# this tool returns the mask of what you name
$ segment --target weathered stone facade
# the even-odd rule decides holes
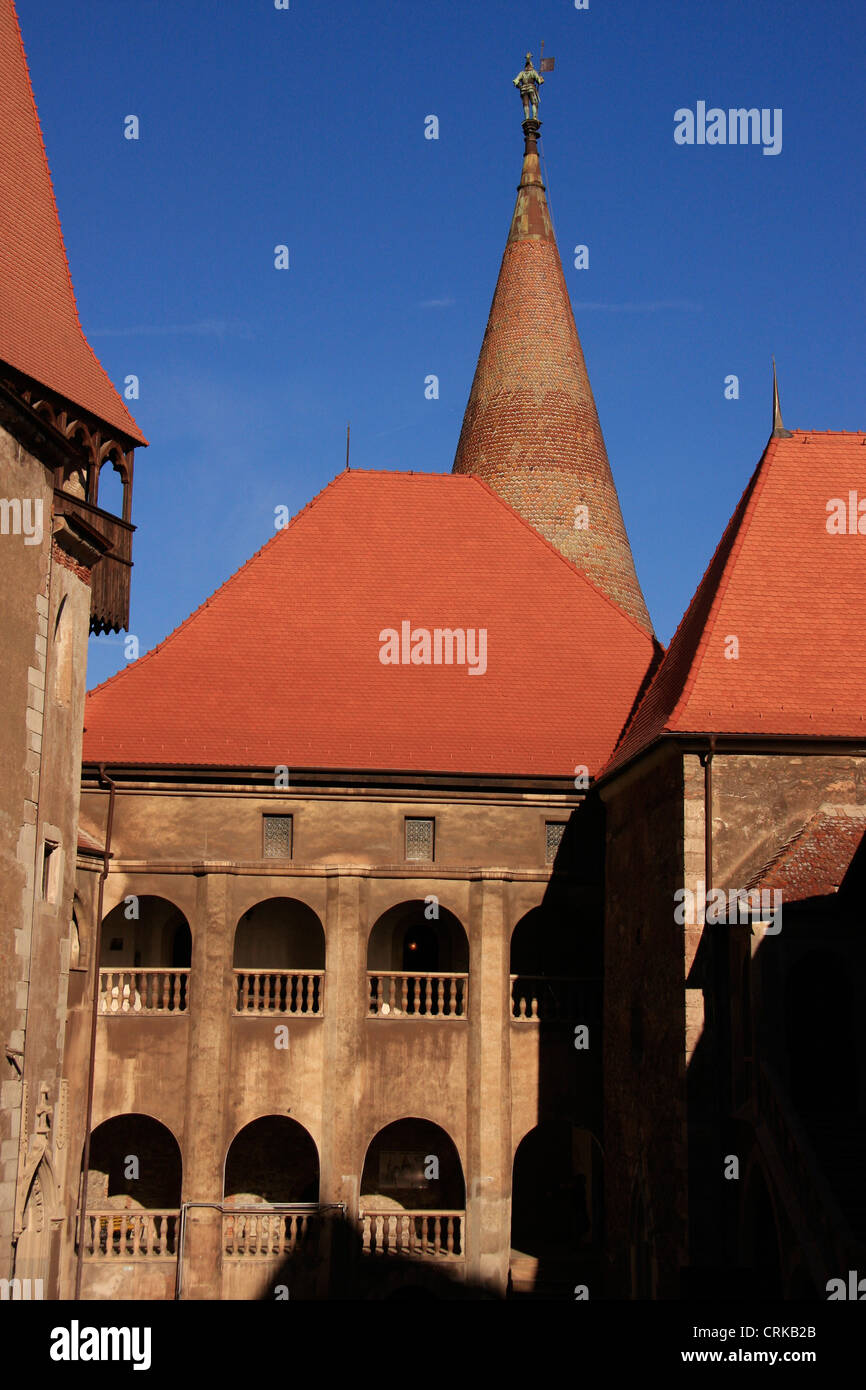
[[[509,1278],[513,1161],[521,1141],[543,1121],[566,1123],[583,1141],[585,1186],[592,1192],[592,1127],[598,1123],[599,987],[600,884],[592,881],[593,856],[562,845],[554,879],[546,857],[546,824],[567,822],[580,798],[566,787],[518,791],[504,782],[451,788],[435,779],[413,793],[369,785],[349,791],[338,782],[267,791],[260,785],[111,773],[117,786],[105,914],[93,1129],[121,1116],[148,1115],[174,1135],[182,1162],[182,1189],[185,1208],[181,1281],[184,1298],[267,1297],[282,1261],[230,1253],[231,1194],[224,1187],[227,1157],[242,1130],[265,1117],[289,1116],[308,1136],[318,1157],[314,1201],[340,1205],[365,1237],[364,1213],[372,1204],[363,1180],[378,1135],[397,1122],[437,1126],[439,1148],[457,1150],[446,1209],[455,1214],[454,1247],[439,1263],[459,1282],[502,1294]],[[111,981],[129,911],[139,910],[139,937],[156,900],[173,903],[190,927],[192,947],[187,1002],[178,1010],[148,1011],[143,972],[127,971],[141,1004],[112,1005]],[[584,979],[578,1022],[591,1021],[590,1060],[574,1048],[574,1007],[553,1018],[544,999],[534,1005],[512,997],[512,934],[539,907],[544,919],[574,922],[581,940],[565,965]],[[274,899],[315,913],[307,936],[295,929],[298,955],[284,975],[324,967],[315,1000],[276,993],[243,1002],[244,974],[236,953],[247,914]],[[438,974],[446,979],[441,1003],[413,999],[415,978],[403,952],[406,932],[418,934],[426,921],[438,937]],[[108,1260],[86,1260],[84,1296],[139,1295],[154,1260],[139,1259],[123,1281]],[[562,1250],[554,1232],[564,1222],[561,1200],[546,1211],[562,1294],[592,1262],[586,1249]],[[262,816],[275,813],[294,816],[293,859],[262,860]],[[403,858],[406,816],[435,818],[435,861],[421,866]],[[108,797],[94,787],[86,777],[82,822],[96,838],[105,831]],[[247,1196],[263,1202],[264,1173],[278,1161],[265,1133]],[[519,977],[529,982],[533,939],[537,941],[537,975],[550,974],[539,930],[522,948]],[[375,999],[382,976],[410,977],[408,1005],[398,992]],[[436,1182],[419,1185],[408,1207],[424,1211]],[[412,1281],[404,1261],[396,1261],[391,1279]],[[527,1253],[529,1283],[541,1256]],[[143,1208],[129,1182],[124,1200]],[[297,1200],[300,1187],[281,1191],[282,1200]],[[276,954],[280,935],[265,926]],[[387,1211],[398,1207],[380,1191]]]

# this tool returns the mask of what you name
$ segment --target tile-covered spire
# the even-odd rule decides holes
[[[569,299],[542,179],[537,145],[541,122],[531,117],[523,122],[525,149],[515,208],[452,471],[481,477],[646,631],[653,632],[648,611],[639,585]]]

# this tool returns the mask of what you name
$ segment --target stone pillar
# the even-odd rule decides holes
[[[222,1181],[225,1142],[224,1123],[229,1065],[232,929],[228,916],[228,874],[211,872],[198,879],[190,983],[190,1035],[187,1070],[183,1155],[183,1201],[221,1203]],[[218,1300],[221,1296],[222,1219],[216,1207],[188,1209],[186,1215],[181,1298]]]
[[[327,881],[326,918],[327,967],[324,1026],[326,1031],[322,1083],[323,1106],[320,1191],[321,1202],[345,1202],[348,1221],[354,1223],[357,1216],[363,1155],[359,1150],[358,1114],[359,1110],[358,1077],[365,1053],[367,906],[367,879],[340,873]],[[336,1239],[333,1247],[341,1262],[354,1248],[354,1227]],[[332,1270],[331,1296],[336,1296],[351,1272],[350,1268]]]
[[[504,1295],[507,1281],[510,1244],[511,1139],[510,1044],[509,1023],[509,975],[510,945],[506,914],[506,885],[502,879],[486,878],[472,885],[470,897],[470,1033],[467,1104],[468,1123],[467,1184],[467,1276]]]

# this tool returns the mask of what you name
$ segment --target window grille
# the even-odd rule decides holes
[[[412,818],[407,817],[405,821],[405,859],[413,861],[432,861],[434,857],[434,819]]]
[[[565,828],[565,823],[555,822],[546,822],[546,863],[553,864],[562,839]]]
[[[264,827],[263,837],[264,841],[264,857],[291,859],[292,855],[293,842],[292,823],[293,819],[291,815],[265,815],[263,819]]]

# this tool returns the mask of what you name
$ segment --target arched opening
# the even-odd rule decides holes
[[[465,1185],[461,1161],[455,1144],[445,1130],[431,1121],[413,1117],[392,1122],[377,1133],[367,1148],[361,1179],[360,1205],[363,1252],[430,1256],[445,1259],[463,1257]]]
[[[541,905],[526,913],[517,923],[511,937],[510,958],[512,1017],[520,1021],[588,1019],[595,1016],[600,967],[595,955],[595,948],[586,933],[581,933],[572,915]]]
[[[395,1018],[413,1017],[461,1018],[466,1016],[468,984],[469,946],[463,926],[454,914],[434,901],[416,900],[395,905],[380,916],[371,930],[368,947],[369,1013],[374,1016]]]
[[[227,1206],[234,1208],[262,1204],[276,1205],[315,1202],[319,1200],[319,1158],[314,1139],[302,1125],[288,1117],[269,1115],[253,1121],[240,1130],[231,1143],[225,1160],[224,1199]]]
[[[160,1122],[144,1114],[135,1113],[117,1116],[103,1122],[92,1132],[87,1187],[88,1210],[178,1209],[181,1201],[182,1163],[180,1149],[173,1133]]]
[[[563,1120],[549,1120],[541,1123],[524,1136],[515,1153],[512,1178],[511,1246],[514,1257],[559,1258],[599,1247],[602,1231],[602,1159],[600,1147],[591,1132]]]
[[[742,1236],[743,1264],[753,1272],[753,1297],[782,1298],[781,1267],[777,1227],[772,1203],[762,1171],[757,1166],[752,1169],[743,1201]]]
[[[146,1114],[134,1113],[109,1118],[92,1132],[87,1180],[87,1215],[84,1246],[86,1256],[175,1256],[177,1246],[178,1212],[181,1204],[182,1164],[180,1149],[174,1135],[165,1125]]]
[[[103,510],[116,517],[123,518],[125,501],[126,487],[121,467],[115,463],[113,457],[109,456],[100,465],[98,483],[97,505]]]
[[[322,923],[311,907],[293,898],[277,897],[256,904],[245,912],[237,924],[234,943],[235,1013],[255,1017],[263,1012],[319,1016],[323,1013],[325,957],[325,937]]]
[[[816,949],[802,956],[788,971],[785,984],[785,1025],[791,1096],[794,1105],[806,1118],[823,1115],[855,1115],[859,1109],[858,1040],[851,1022],[857,1017],[849,967],[841,954],[825,949]]]
[[[108,1014],[183,1013],[187,1009],[191,951],[191,933],[185,916],[173,903],[161,897],[129,895],[104,918],[102,929],[100,969],[101,1012]]]

